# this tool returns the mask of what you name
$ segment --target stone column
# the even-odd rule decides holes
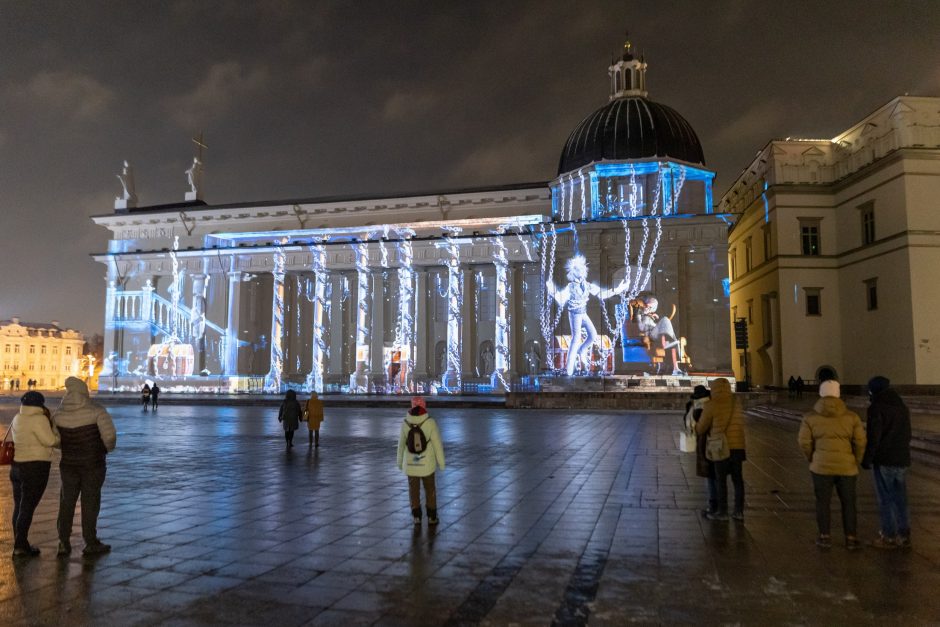
[[[429,329],[431,325],[429,307],[429,274],[426,266],[415,269],[415,286],[416,293],[414,318],[415,322],[414,371],[414,379],[418,381],[425,381],[430,377],[428,356],[433,347],[429,347]]]
[[[510,362],[508,366],[510,380],[515,380],[519,375],[519,365],[524,357],[524,339],[523,335],[524,321],[524,312],[522,304],[523,292],[523,272],[519,263],[511,263],[508,268],[509,302],[509,313],[508,344],[510,355]],[[538,286],[531,286],[530,289],[536,289]]]
[[[461,317],[463,313],[461,305],[461,297],[467,293],[463,291],[464,282],[459,264],[456,244],[451,244],[451,257],[448,262],[447,340],[446,344],[447,358],[447,369],[442,378],[442,387],[452,393],[460,393],[462,381],[461,334]]]
[[[313,330],[311,371],[307,377],[307,388],[318,393],[323,393],[324,366],[324,355],[327,348],[323,338],[324,314],[327,305],[325,297],[327,282],[331,280],[325,269],[326,257],[325,246],[317,245],[312,249],[315,278],[312,326]]]
[[[272,289],[272,319],[270,339],[270,368],[264,382],[265,391],[271,393],[280,393],[282,386],[283,360],[284,309],[285,254],[283,250],[279,245],[273,254]]]
[[[233,270],[228,275],[228,307],[226,329],[226,335],[224,339],[224,374],[228,376],[236,376],[239,372],[238,364],[240,325],[241,288],[242,280],[242,272]],[[234,266],[234,255],[231,262]]]
[[[371,373],[370,382],[385,385],[387,381],[387,370],[385,362],[385,300],[386,280],[385,271],[372,272],[371,281],[371,330],[370,367]]]
[[[357,276],[357,302],[355,358],[355,370],[350,379],[350,387],[353,392],[368,392],[371,360],[370,359],[372,314],[371,310],[369,261],[368,244],[363,241],[355,245]]]
[[[475,316],[476,292],[477,288],[474,270],[472,266],[460,266],[460,278],[462,297],[462,305],[458,323],[460,327],[460,363],[465,376],[474,377],[476,372],[477,349],[476,342],[477,332]]]
[[[192,338],[196,348],[194,374],[199,374],[206,366],[206,346],[205,337],[206,309],[206,298],[209,275],[202,273],[192,275],[192,304],[190,318],[190,327],[192,331]]]
[[[330,303],[326,325],[329,330],[329,355],[325,374],[342,378],[345,372],[343,356],[347,333],[346,327],[344,323],[344,314],[342,302],[343,282],[346,277],[339,273],[333,273],[327,279],[331,284],[331,294]]]

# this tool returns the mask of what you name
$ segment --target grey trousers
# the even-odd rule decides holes
[[[106,474],[106,465],[85,467],[60,465],[61,485],[59,511],[57,525],[59,540],[68,544],[71,534],[76,503],[81,497],[81,514],[82,534],[86,545],[97,543],[97,520],[100,509],[101,490]]]

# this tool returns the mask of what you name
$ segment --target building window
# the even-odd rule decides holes
[[[29,353],[31,354],[35,354],[35,345],[30,345],[29,348]]]
[[[731,249],[729,256],[729,260],[731,279],[734,280],[737,278],[736,253],[736,249]]]
[[[10,353],[10,346],[11,345],[7,344],[5,346],[5,351],[6,353]]]
[[[745,272],[752,270],[752,237],[748,237],[745,241]]]
[[[57,355],[58,353],[58,348],[54,346],[52,349],[52,353],[53,355]]]
[[[815,256],[821,254],[820,235],[820,219],[800,219],[801,247],[801,251],[803,255],[811,255]]]
[[[770,223],[765,223],[762,228],[763,242],[763,255],[765,261],[769,261],[772,256],[772,232]]]
[[[65,354],[66,356],[70,356],[71,354],[71,347],[68,347],[68,345],[65,349]]]
[[[44,345],[40,347],[40,353],[44,355],[47,353],[47,347]]]
[[[804,288],[806,307],[806,316],[821,316],[821,288]]]
[[[864,281],[866,293],[867,310],[871,311],[879,309],[878,308],[877,278],[872,278]]]
[[[875,227],[874,202],[870,201],[860,206],[861,237],[862,245],[867,245],[875,242]]]
[[[14,353],[18,354],[20,351],[20,346],[18,345],[14,345]]]

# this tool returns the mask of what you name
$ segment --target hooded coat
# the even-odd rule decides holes
[[[893,388],[888,388],[874,394],[867,412],[867,443],[862,463],[865,468],[873,465],[899,467],[908,467],[911,463],[910,449],[911,431],[910,413],[902,399]]]
[[[53,414],[53,421],[60,434],[62,455],[60,465],[90,467],[106,465],[106,454],[116,447],[116,431],[109,413],[100,405],[90,399],[87,386],[82,380],[75,377],[68,377],[65,382],[66,393],[59,407]]]
[[[799,430],[798,441],[803,454],[810,463],[809,470],[818,475],[853,476],[858,475],[858,465],[862,461],[866,445],[866,434],[859,416],[848,409],[840,398],[832,397],[821,397],[815,404],[812,411],[804,416]]]
[[[405,474],[409,476],[421,477],[433,474],[438,467],[445,469],[444,452],[436,422],[427,413],[423,408],[415,408],[421,412],[415,415],[413,410],[407,414],[401,426],[397,452],[397,462],[398,468],[404,470]],[[428,442],[428,446],[424,452],[419,454],[411,454],[406,445],[408,434],[412,425],[418,425],[423,432]]]
[[[299,403],[296,399],[296,393],[290,390],[285,394],[285,398],[279,409],[278,419],[282,424],[285,431],[294,431],[298,428],[300,419],[302,414],[302,409]]]
[[[314,431],[319,430],[324,418],[323,408],[323,404],[314,391],[306,402],[304,412],[305,419],[307,422],[309,430]]]
[[[703,435],[710,431],[716,434],[724,432],[728,442],[729,449],[746,449],[746,444],[743,408],[731,390],[730,382],[726,379],[721,378],[711,381],[711,398],[704,404],[701,416],[696,424],[696,434]]]

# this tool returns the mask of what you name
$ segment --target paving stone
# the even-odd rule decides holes
[[[55,558],[58,469],[54,466],[48,489],[34,520],[30,539],[44,550],[41,557],[24,561],[0,558],[0,625],[350,625],[665,624],[937,624],[940,615],[940,470],[916,465],[908,476],[915,548],[906,552],[846,551],[836,528],[834,548],[821,553],[815,546],[814,504],[808,470],[795,443],[796,425],[749,420],[746,523],[706,521],[698,513],[705,503],[705,482],[695,476],[694,457],[676,451],[677,414],[466,409],[435,409],[447,453],[448,467],[438,475],[440,527],[412,526],[405,480],[395,466],[395,447],[401,419],[399,409],[328,408],[320,449],[284,451],[275,411],[262,407],[189,407],[173,404],[145,416],[127,405],[112,408],[120,439],[110,459],[98,531],[113,553],[84,559],[77,511],[70,558]],[[859,527],[862,538],[875,537],[878,509],[868,472],[859,478]],[[0,551],[12,551],[10,525],[0,525]],[[0,503],[10,503],[10,484],[0,481]],[[0,425],[13,413],[0,405]]]

